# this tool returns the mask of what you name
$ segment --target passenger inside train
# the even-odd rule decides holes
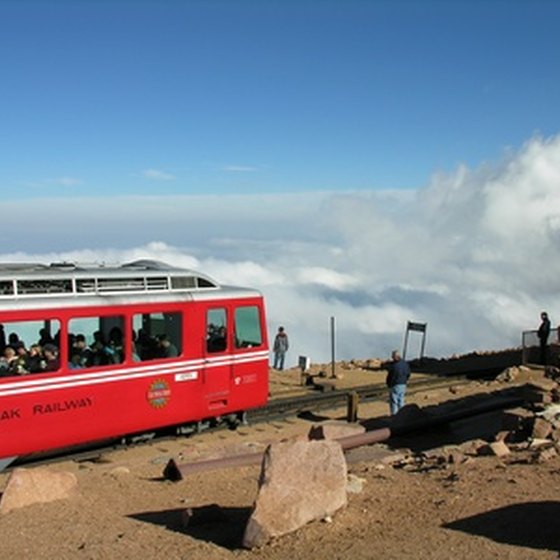
[[[56,320],[52,320],[50,329],[44,328],[36,329],[38,321],[23,322],[11,324],[0,324],[0,377],[27,375],[31,373],[52,372],[60,370],[63,358],[60,354],[60,323]],[[99,327],[87,335],[82,332],[68,333],[67,355],[64,362],[68,370],[75,370],[87,368],[109,366],[124,363],[126,350],[121,322],[109,329],[107,337]],[[177,358],[180,354],[180,329],[174,329],[174,335],[164,332],[152,336],[144,329],[139,329],[138,336],[134,337],[132,348],[132,361],[140,361]],[[102,325],[102,321],[72,320],[68,321],[70,327],[89,327]],[[37,340],[27,348],[24,339],[31,337],[34,329],[38,334]],[[4,334],[6,330],[10,333],[7,340]],[[53,337],[51,329],[56,329],[56,333]]]

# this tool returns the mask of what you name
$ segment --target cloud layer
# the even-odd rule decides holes
[[[209,273],[223,283],[257,287],[266,295],[270,335],[282,323],[291,337],[290,363],[295,364],[300,353],[322,363],[330,359],[330,317],[336,318],[336,359],[387,356],[392,348],[402,347],[407,320],[428,322],[426,354],[444,357],[454,353],[519,346],[522,331],[538,327],[539,311],[547,309],[554,322],[560,320],[560,301],[557,294],[560,269],[560,137],[531,139],[519,151],[507,153],[502,161],[472,169],[460,165],[453,173],[433,175],[427,186],[413,191],[364,191],[348,194],[324,193],[230,196],[130,197],[5,201],[1,261],[58,260],[121,262],[141,258],[154,258]],[[412,337],[408,355],[417,354],[420,339]]]

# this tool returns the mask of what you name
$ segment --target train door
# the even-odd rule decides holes
[[[228,310],[224,306],[207,309],[206,318],[206,352],[204,381],[206,398],[208,402],[209,410],[216,412],[228,405],[232,370],[231,357],[231,335],[228,325]]]

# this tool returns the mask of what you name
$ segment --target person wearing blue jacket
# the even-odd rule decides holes
[[[394,350],[391,355],[392,360],[389,366],[386,381],[386,383],[390,390],[389,401],[391,415],[395,415],[405,404],[405,396],[407,384],[411,374],[410,366],[400,355],[398,351]]]

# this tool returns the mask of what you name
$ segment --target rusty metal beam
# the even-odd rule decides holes
[[[523,398],[509,390],[509,394],[491,398],[486,402],[470,404],[467,408],[453,410],[444,414],[422,418],[418,418],[411,422],[406,424],[395,423],[393,427],[385,427],[373,430],[360,434],[337,438],[344,451],[358,447],[388,440],[393,436],[402,435],[414,432],[422,432],[454,421],[468,418],[490,412],[514,407],[524,402]],[[174,481],[180,481],[188,475],[193,473],[224,468],[259,465],[262,461],[264,452],[254,453],[213,459],[189,463],[178,464],[172,458],[165,467],[163,474],[165,478]]]
[[[165,467],[163,475],[167,479],[177,481],[182,480],[186,475],[198,472],[233,467],[252,466],[261,464],[263,456],[263,452],[257,452],[253,453],[219,458],[189,463],[178,464],[172,458]]]
[[[172,458],[167,464],[164,470],[163,474],[166,479],[174,481],[180,481],[190,474],[206,471],[226,468],[259,465],[262,463],[264,452],[254,453],[225,457],[189,463],[178,464]],[[389,428],[383,428],[364,433],[335,439],[341,444],[343,450],[347,450],[362,446],[387,440],[391,435]]]

